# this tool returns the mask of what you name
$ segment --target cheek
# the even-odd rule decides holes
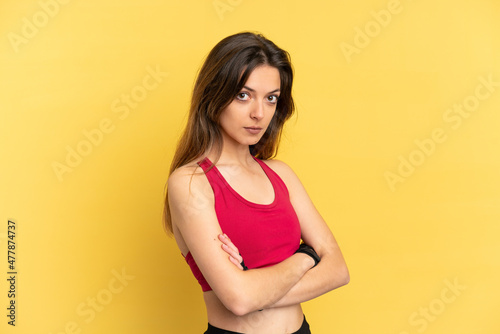
[[[227,132],[231,132],[234,128],[238,126],[238,119],[237,119],[235,110],[225,110],[221,115],[221,116],[219,120],[220,127],[225,131]]]

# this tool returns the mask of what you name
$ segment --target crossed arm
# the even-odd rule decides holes
[[[205,176],[201,172],[192,176],[192,169],[182,168],[174,172],[168,180],[169,202],[175,232],[180,236],[191,253],[201,271],[215,293],[228,310],[240,316],[260,309],[290,305],[309,300],[347,283],[349,278],[346,266],[339,248],[330,230],[315,208],[298,179],[288,166],[278,161],[272,161],[268,164],[284,179],[290,193],[290,198],[301,224],[302,240],[313,247],[321,258],[321,262],[313,269],[314,260],[306,254],[298,253],[278,264],[271,267],[242,271],[236,254],[230,255],[228,260],[228,248],[235,247],[230,241],[218,238],[222,233],[215,214],[213,192]]]
[[[350,279],[346,264],[339,247],[332,233],[312,202],[297,176],[287,165],[280,161],[274,160],[266,162],[277,172],[286,184],[290,194],[290,199],[298,217],[301,226],[302,240],[314,249],[321,259],[318,265],[305,273],[303,277],[279,300],[269,307],[279,307],[297,304],[310,300],[348,283]],[[227,236],[221,236],[219,240],[223,243],[222,249],[228,253],[231,262],[241,269],[239,264],[242,260],[237,248]]]

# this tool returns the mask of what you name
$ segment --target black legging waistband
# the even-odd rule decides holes
[[[227,330],[223,329],[213,326],[209,323],[208,324],[208,328],[206,332],[203,334],[243,334],[245,333],[241,333]],[[311,334],[310,327],[304,315],[304,319],[300,329],[293,333],[291,334]]]

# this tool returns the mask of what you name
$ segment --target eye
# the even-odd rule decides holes
[[[244,101],[249,99],[249,94],[245,92],[241,92],[236,95],[236,97],[239,101],[240,100]]]
[[[267,98],[269,102],[273,103],[273,104],[277,103],[279,97],[276,95],[272,95]]]

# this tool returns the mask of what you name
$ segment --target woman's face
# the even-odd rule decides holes
[[[254,145],[259,141],[265,132],[275,112],[278,99],[280,92],[280,75],[277,68],[266,65],[262,65],[255,68],[251,73],[242,89],[233,100],[222,112],[220,116],[220,124],[225,145],[229,144],[244,145]]]

